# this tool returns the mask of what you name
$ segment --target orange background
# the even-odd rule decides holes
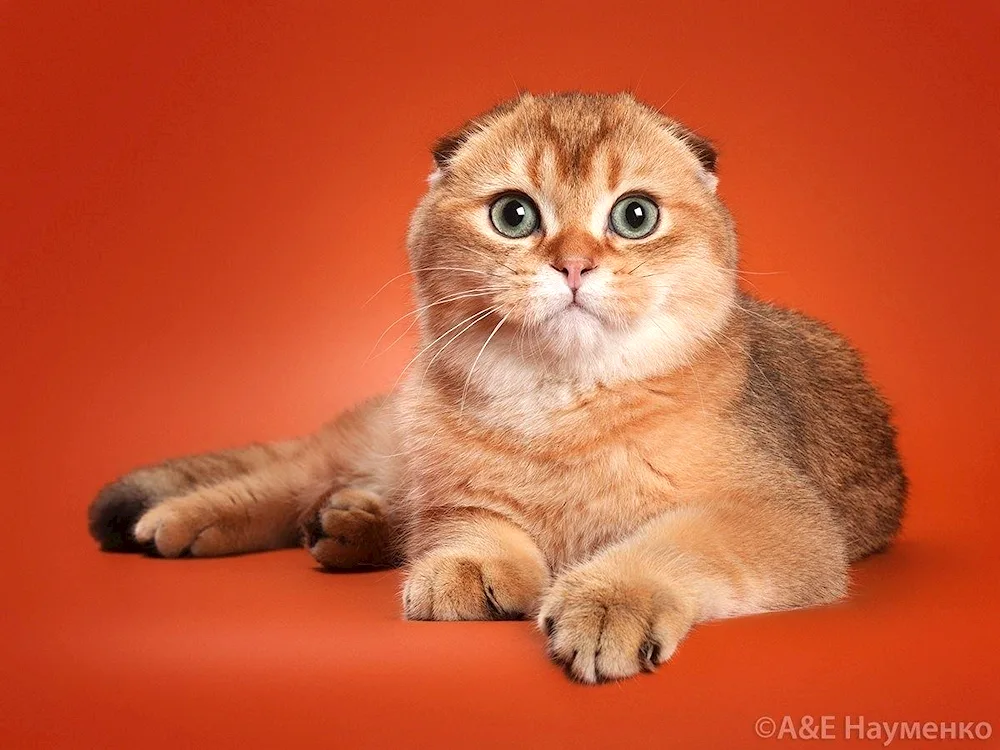
[[[999,735],[997,409],[1000,152],[997,3],[632,3],[535,7],[534,3],[285,4],[193,2],[5,3],[0,8],[0,273],[2,277],[2,605],[0,742],[4,747],[327,746],[741,747],[755,745],[755,718],[829,714],[890,721],[992,721]],[[809,311],[832,322],[866,353],[872,374],[894,403],[912,489],[905,533],[892,551],[857,567],[853,598],[843,605],[701,626],[657,675],[597,689],[572,685],[542,655],[542,639],[528,623],[410,624],[399,620],[396,572],[323,576],[300,549],[236,559],[171,561],[99,554],[85,532],[85,506],[102,482],[138,464],[168,456],[307,431],[351,402],[389,386],[408,357],[406,342],[363,365],[379,333],[409,305],[404,282],[361,305],[386,280],[405,269],[404,232],[430,166],[427,145],[438,135],[520,89],[630,89],[715,139],[721,149],[721,189],[740,225],[745,267],[762,295]]]

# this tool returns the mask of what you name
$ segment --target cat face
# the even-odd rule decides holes
[[[699,340],[709,336],[721,325],[732,303],[735,287],[735,240],[730,219],[715,194],[714,153],[705,142],[627,95],[525,96],[501,106],[440,141],[435,148],[436,169],[411,225],[409,245],[426,344],[458,334],[456,341],[482,343],[483,332],[493,333],[490,348],[517,347],[545,360],[546,367],[598,378],[638,377],[681,365]]]

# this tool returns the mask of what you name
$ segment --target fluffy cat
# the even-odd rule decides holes
[[[866,379],[857,352],[822,323],[746,296],[737,287],[737,240],[730,216],[716,195],[716,153],[708,142],[627,94],[521,96],[477,118],[436,144],[429,190],[413,214],[408,244],[419,313],[421,349],[393,394],[367,402],[305,438],[174,460],[132,472],[104,488],[90,508],[90,531],[106,550],[147,550],[166,557],[223,555],[294,545],[301,539],[324,566],[406,565],[402,610],[408,619],[456,620],[536,617],[551,656],[579,681],[625,678],[666,661],[695,622],[829,602],[846,595],[848,563],[887,546],[899,527],[906,488],[886,405]]]

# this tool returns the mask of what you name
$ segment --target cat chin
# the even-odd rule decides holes
[[[592,312],[581,306],[572,305],[548,318],[541,327],[538,336],[547,347],[564,356],[574,357],[583,354],[589,354],[608,345],[610,332],[604,323]]]
[[[668,316],[644,316],[626,327],[608,323],[585,309],[572,307],[551,317],[533,331],[533,335],[538,338],[536,346],[548,354],[549,364],[565,374],[588,380],[616,381],[638,379],[670,370],[684,363],[694,335],[683,323]]]

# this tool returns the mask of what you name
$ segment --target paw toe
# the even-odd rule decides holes
[[[439,553],[430,555],[418,561],[411,570],[405,586],[404,611],[407,619],[456,620],[517,620],[534,610],[544,582],[544,570],[529,569],[515,560],[493,557],[479,557],[453,553]]]
[[[174,511],[167,505],[160,505],[145,513],[136,524],[133,532],[136,539],[144,545],[152,546],[159,555],[168,558],[187,556],[191,554],[191,546],[206,529],[206,526],[197,526],[182,514]]]
[[[200,532],[185,550],[181,552],[180,556],[207,557],[227,555],[232,552],[233,545],[231,536],[223,528],[212,526]]]
[[[382,502],[371,493],[349,490],[343,490],[331,496],[314,512],[309,515],[302,525],[301,530],[303,541],[313,556],[323,567],[333,570],[351,569],[360,566],[378,566],[388,564],[388,523],[382,509]]]
[[[559,582],[546,598],[538,625],[547,636],[550,656],[575,680],[590,683],[621,679],[643,672],[651,672],[671,655],[679,639],[689,626],[688,620],[672,602],[671,598],[646,585],[595,585],[591,587],[577,580]]]

